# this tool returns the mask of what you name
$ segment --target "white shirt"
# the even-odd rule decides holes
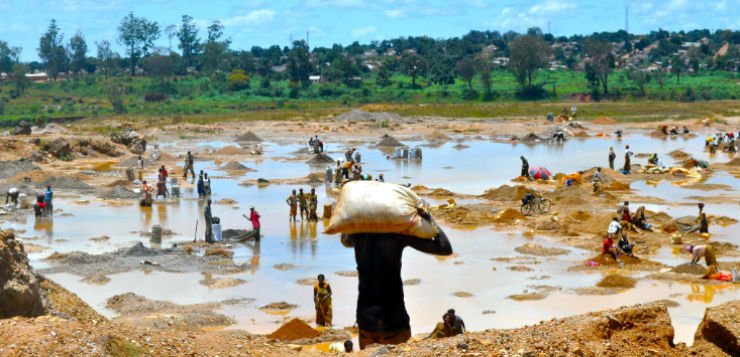
[[[329,352],[340,353],[345,353],[346,351],[343,342],[333,342],[335,343],[331,343],[329,347]]]
[[[621,227],[620,223],[616,221],[612,221],[609,225],[608,228],[607,233],[612,234],[616,234],[621,228]]]

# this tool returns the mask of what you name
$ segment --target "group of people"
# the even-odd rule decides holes
[[[730,153],[736,153],[738,148],[736,134],[732,131],[724,133],[720,132],[706,138],[705,145],[710,151],[710,153],[715,153],[723,145],[723,151]],[[740,132],[738,132],[738,137],[740,137]]]
[[[208,174],[201,170],[200,171],[196,186],[199,198],[211,196],[212,192],[211,180],[208,175]]]
[[[661,125],[660,129],[663,135],[670,135],[689,134],[690,132],[686,125],[680,130],[679,130],[678,126],[674,126],[669,130],[667,125]]]
[[[316,154],[323,153],[324,149],[324,143],[318,137],[318,135],[315,136],[310,138],[308,142],[309,147],[310,147],[314,154]]]
[[[308,194],[304,193],[303,188],[300,188],[298,194],[294,189],[291,195],[286,199],[286,203],[290,207],[289,220],[296,221],[299,211],[301,220],[318,221],[317,209],[318,207],[318,197],[313,187]]]
[[[36,200],[33,205],[34,212],[36,217],[49,217],[53,215],[53,193],[52,189],[50,185],[48,185],[46,191],[41,192],[37,192],[36,196]],[[11,196],[11,202],[13,202],[17,205],[18,201],[18,197],[19,193],[17,189]],[[6,196],[6,204],[7,202],[8,196]]]

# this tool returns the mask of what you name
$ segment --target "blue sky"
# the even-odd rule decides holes
[[[93,56],[96,41],[107,39],[116,45],[117,26],[128,11],[160,23],[161,28],[171,24],[179,24],[182,14],[192,15],[200,25],[201,31],[213,20],[220,20],[225,26],[225,34],[232,39],[232,47],[247,49],[254,45],[265,46],[273,44],[288,45],[290,38],[305,38],[306,31],[310,32],[310,46],[329,46],[334,43],[348,44],[354,41],[364,42],[401,36],[426,35],[436,38],[460,36],[471,30],[523,31],[532,26],[539,26],[546,32],[549,20],[552,33],[556,35],[586,34],[598,31],[614,31],[624,27],[624,7],[630,6],[630,32],[643,33],[662,28],[669,30],[686,30],[698,28],[721,29],[727,28],[736,30],[740,25],[740,0],[697,1],[693,0],[473,0],[446,1],[438,0],[277,0],[228,1],[154,0],[137,1],[121,0],[99,1],[95,0],[0,0],[0,39],[23,48],[22,60],[37,60],[38,40],[52,18],[56,18],[66,36],[65,41],[79,29],[84,34]],[[167,47],[168,37],[164,34],[156,44]]]

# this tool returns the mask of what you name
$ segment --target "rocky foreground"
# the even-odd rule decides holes
[[[323,353],[307,350],[302,346],[236,330],[228,331],[184,330],[177,325],[152,325],[148,327],[126,323],[124,318],[110,321],[96,312],[76,296],[41,276],[33,275],[21,243],[16,241],[13,232],[0,231],[0,275],[3,283],[0,290],[0,327],[0,356],[287,356],[294,355],[315,356]],[[740,356],[740,301],[733,301],[707,310],[703,321],[696,332],[696,341],[693,347],[673,343],[674,332],[666,306],[659,302],[553,320],[518,329],[475,332],[443,340],[414,340],[398,346],[376,346],[356,354],[360,356],[643,356],[651,355],[668,356]]]

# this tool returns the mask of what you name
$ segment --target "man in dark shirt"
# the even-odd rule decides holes
[[[359,281],[359,290],[356,315],[359,332],[360,350],[371,344],[400,344],[411,338],[410,319],[405,307],[403,285],[401,276],[402,256],[404,248],[408,246],[425,253],[440,255],[452,255],[452,248],[445,233],[437,226],[438,235],[433,239],[423,239],[395,234],[355,234],[342,236],[342,243],[348,247],[354,247]]]
[[[520,176],[527,178],[529,178],[529,165],[528,161],[523,157],[525,156],[520,156],[520,158],[522,162],[521,170],[521,174]]]

